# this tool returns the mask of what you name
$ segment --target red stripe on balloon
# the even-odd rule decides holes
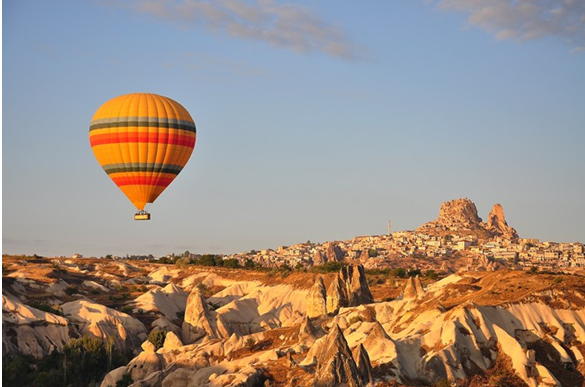
[[[92,147],[94,146],[108,144],[133,142],[140,143],[156,143],[174,145],[186,146],[194,148],[196,140],[194,136],[170,134],[164,133],[156,134],[158,133],[147,133],[125,132],[119,133],[111,133],[90,135],[90,143]]]
[[[113,177],[112,179],[117,186],[132,185],[137,185],[160,186],[167,187],[174,179],[174,177],[158,177],[154,179],[152,177],[144,176],[137,177],[135,176],[126,176],[122,177]]]

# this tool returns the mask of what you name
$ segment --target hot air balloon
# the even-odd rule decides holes
[[[139,211],[135,215],[135,220],[150,220],[150,214],[144,210],[146,203],[153,203],[181,171],[190,158],[196,142],[196,126],[188,111],[176,101],[160,95],[144,93],[134,93],[116,97],[103,104],[96,112],[91,122],[89,132],[89,140],[96,159],[108,175]]]

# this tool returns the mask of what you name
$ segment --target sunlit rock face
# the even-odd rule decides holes
[[[41,358],[50,354],[54,350],[60,351],[70,340],[68,321],[63,317],[54,314],[39,310],[24,304],[15,297],[8,296],[3,294],[2,299],[3,303],[2,308],[3,312],[2,321],[3,326],[2,330],[3,354],[7,355],[26,354],[37,358]]]
[[[327,314],[327,296],[325,286],[322,277],[318,277],[317,280],[309,292],[307,299],[307,316],[311,318],[319,317]]]
[[[518,235],[515,229],[509,226],[505,220],[503,207],[499,204],[495,204],[492,209],[488,217],[486,224],[486,228],[495,235],[501,236],[507,239],[511,239],[518,238]]]
[[[345,384],[350,387],[362,387],[363,385],[358,368],[347,343],[339,326],[335,325],[329,333],[318,345],[319,350],[315,358],[316,363],[315,382],[315,387],[337,386]]]
[[[327,313],[335,313],[342,307],[355,306],[363,304],[367,304],[373,302],[373,298],[366,280],[364,269],[362,265],[350,265],[342,268],[327,290]]]

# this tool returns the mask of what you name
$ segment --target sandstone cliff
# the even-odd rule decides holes
[[[319,317],[327,314],[327,298],[325,286],[322,277],[319,276],[309,292],[307,299],[307,316],[311,318]]]
[[[335,313],[340,307],[355,306],[374,302],[373,298],[366,280],[364,268],[360,265],[350,265],[342,268],[337,275],[327,290],[327,313]]]

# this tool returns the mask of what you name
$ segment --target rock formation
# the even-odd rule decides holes
[[[185,310],[188,295],[179,287],[173,284],[169,284],[163,288],[155,287],[140,296],[133,302],[135,309],[141,309],[146,312],[158,312],[164,315],[167,319],[172,320],[176,318],[178,313]]]
[[[365,250],[362,250],[358,258],[361,263],[366,263],[370,258],[369,252],[368,249],[363,249]]]
[[[413,278],[409,277],[406,282],[405,289],[404,287],[403,294],[403,299],[406,300],[412,300],[417,298],[417,294]]]
[[[472,201],[466,198],[459,199],[456,199],[442,204],[440,209],[439,216],[436,222],[443,225],[453,225],[455,226],[460,225],[466,227],[471,227],[476,226],[483,221],[478,215],[476,206]]]
[[[396,344],[385,331],[379,321],[375,321],[372,328],[367,333],[366,339],[361,343],[367,351],[369,359],[373,362],[375,360],[376,365],[394,363],[399,365],[397,353],[398,355]]]
[[[412,300],[424,297],[425,292],[422,285],[421,281],[418,275],[415,277],[409,277],[406,283],[405,287],[403,291],[403,300]]]
[[[310,347],[317,339],[316,330],[311,321],[306,315],[303,320],[299,329],[298,340],[299,344],[305,345]]]
[[[312,259],[313,265],[317,266],[320,265],[321,265],[327,262],[326,258],[324,258],[320,251],[317,251],[313,257]]]
[[[355,306],[374,302],[366,279],[364,268],[360,265],[350,265],[342,268],[327,290],[327,313],[335,313],[340,307]]]
[[[420,279],[419,275],[416,275],[414,279],[414,284],[416,291],[417,295],[419,298],[424,297],[425,292],[423,288],[422,283]]]
[[[492,234],[499,235],[507,239],[515,239],[519,237],[515,229],[509,226],[505,220],[503,207],[499,204],[495,204],[492,209],[489,215],[486,223],[486,227]]]
[[[155,351],[155,346],[149,341],[147,341],[142,344],[143,351],[136,357],[130,361],[126,368],[126,372],[129,373],[134,381],[138,381],[143,379],[155,372],[162,370],[163,363],[160,356]]]
[[[101,384],[100,387],[107,387],[116,386],[117,382],[122,379],[122,378],[127,371],[127,367],[126,366],[122,366],[111,371],[106,375]]]
[[[137,319],[127,314],[94,302],[87,300],[82,299],[70,302],[62,305],[64,315],[72,322],[79,326],[79,331],[81,335],[89,335],[100,338],[105,342],[112,336],[115,340],[115,346],[122,351],[131,350],[137,350],[147,337],[147,332],[144,324]]]
[[[443,262],[439,270],[445,273],[449,274],[453,273],[453,269],[448,265],[446,261],[444,262]]]
[[[488,216],[488,220],[484,223],[478,215],[476,206],[472,201],[466,198],[462,198],[442,203],[438,218],[419,227],[417,231],[429,234],[434,234],[443,235],[449,231],[464,235],[470,234],[480,238],[490,238],[498,236],[510,239],[518,238],[516,230],[508,225],[505,221],[503,207],[499,204],[495,204]]]
[[[372,372],[372,366],[367,352],[363,345],[364,344],[359,344],[353,351],[354,360],[355,360],[358,370],[360,376],[364,386],[370,385],[374,383],[374,378]]]
[[[194,287],[188,298],[187,302],[182,330],[183,342],[187,344],[193,343],[206,336],[212,339],[218,337],[216,328],[212,326],[211,319],[211,314],[207,303],[201,291],[198,287]]]
[[[163,351],[170,351],[179,348],[183,346],[183,344],[181,340],[175,333],[171,331],[166,334],[163,347]]]
[[[419,277],[409,278],[403,296],[365,305],[349,306],[363,301],[366,285],[359,266],[345,268],[335,275],[334,288],[339,310],[335,316],[322,315],[312,320],[308,317],[310,285],[315,285],[313,309],[324,310],[323,286],[308,281],[322,282],[311,274],[296,273],[286,279],[257,273],[244,273],[224,269],[209,273],[202,268],[188,268],[195,273],[176,283],[176,287],[193,289],[186,316],[188,334],[202,332],[204,336],[194,344],[183,345],[179,334],[172,333],[173,321],[160,317],[152,328],[168,330],[163,347],[156,352],[152,343],[136,338],[146,334],[132,317],[88,300],[93,294],[79,285],[79,294],[67,295],[67,300],[84,297],[64,305],[64,316],[44,312],[23,303],[41,299],[51,304],[61,302],[44,280],[59,281],[43,274],[54,271],[53,262],[13,261],[4,274],[3,325],[3,353],[12,355],[25,352],[29,345],[40,353],[67,342],[69,338],[92,334],[103,338],[105,334],[142,349],[130,363],[107,374],[101,385],[113,387],[126,374],[133,378],[135,387],[215,386],[229,387],[262,386],[267,376],[271,386],[362,386],[372,382],[372,368],[382,385],[436,385],[447,380],[465,385],[481,385],[501,374],[516,381],[498,385],[562,386],[581,386],[585,377],[584,341],[585,329],[583,282],[577,275],[536,276],[522,271],[490,271],[498,264],[489,258],[469,257],[457,262],[482,271],[452,275],[423,288]],[[206,300],[195,285],[200,283],[219,291]],[[137,261],[146,268],[140,272],[129,270],[130,275],[142,275],[159,266]],[[87,277],[101,284],[111,282],[88,271]],[[228,339],[223,320],[234,333]],[[146,322],[161,316],[156,311]],[[84,273],[76,271],[80,284]],[[18,291],[19,297],[11,296],[13,290]],[[105,268],[108,260],[99,260]],[[421,262],[421,270],[430,270]],[[339,300],[348,307],[339,308]],[[236,279],[235,273],[246,275]]]
[[[325,286],[323,280],[320,275],[317,280],[310,290],[307,299],[307,316],[311,318],[319,317],[327,314],[327,298]]]
[[[314,382],[314,387],[322,387],[337,386],[345,384],[350,387],[362,387],[363,385],[358,368],[345,338],[339,326],[335,325],[324,339],[318,347],[320,349],[316,357],[316,366]]]
[[[54,350],[60,351],[70,340],[68,321],[63,317],[36,309],[22,303],[15,297],[2,294],[2,329],[3,355],[8,354],[14,355],[19,353],[33,356],[39,358],[49,355]]]
[[[339,246],[335,244],[329,243],[328,244],[324,244],[324,246],[326,253],[327,261],[330,262],[338,262],[343,261],[344,256],[343,252]]]

